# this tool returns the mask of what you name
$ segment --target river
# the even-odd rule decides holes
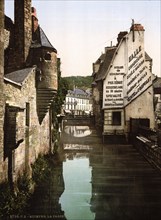
[[[47,177],[48,179],[47,184],[40,187],[34,195],[31,206],[30,215],[38,219],[42,219],[87,220],[161,220],[161,174],[146,161],[132,145],[110,145],[102,144],[102,140],[98,137],[94,129],[87,126],[67,126],[63,132],[61,138],[61,146],[58,154],[53,157],[53,171],[52,175]]]

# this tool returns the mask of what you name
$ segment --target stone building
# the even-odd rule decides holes
[[[4,101],[3,84],[4,66],[4,0],[3,0],[1,1],[0,2],[0,180],[4,180],[5,179],[7,175],[6,164],[7,162],[4,161],[3,141],[4,132],[3,132],[4,114]]]
[[[31,173],[31,166],[34,162],[40,153],[43,154],[50,152],[52,141],[51,135],[52,121],[52,112],[51,105],[57,91],[57,52],[48,39],[39,24],[35,9],[31,7],[32,1],[30,0],[14,0],[15,17],[14,22],[9,18],[5,16],[5,26],[4,33],[5,37],[4,48],[4,55],[5,59],[4,64],[4,81],[3,85],[4,93],[4,133],[3,160],[1,157],[1,162],[6,160],[8,178],[11,183],[15,181],[18,175],[25,171],[26,172]]]
[[[133,119],[149,120],[149,127],[154,129],[155,123],[153,97],[152,74],[152,60],[144,50],[144,29],[142,25],[133,23],[129,32],[120,32],[117,39],[118,41],[117,45],[105,48],[105,54],[101,55],[99,59],[93,64],[93,99],[94,106],[93,106],[95,117],[96,125],[102,132],[103,140],[112,135],[119,137],[124,136],[128,137],[130,131],[130,127]]]

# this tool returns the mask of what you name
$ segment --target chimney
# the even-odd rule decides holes
[[[145,31],[143,26],[140,24],[135,24],[133,23],[130,29],[130,31]]]
[[[37,30],[38,26],[38,20],[36,10],[33,6],[32,8],[32,32],[35,32]]]
[[[118,42],[117,45],[118,46],[121,40],[124,36],[128,34],[128,32],[126,31],[122,31],[124,32],[121,32],[118,34],[117,41]]]
[[[144,31],[144,27],[140,24],[136,24],[134,23],[134,19],[132,19],[132,24],[130,30],[132,33],[133,43],[135,40],[135,31]]]
[[[14,4],[15,13],[14,11],[15,19],[15,57],[17,69],[23,68],[25,64],[29,51],[31,43],[32,35],[32,29],[31,10],[31,0],[14,0]]]

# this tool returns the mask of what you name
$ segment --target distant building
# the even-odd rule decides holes
[[[68,90],[68,92],[66,96],[64,106],[64,110],[66,113],[70,113],[76,115],[90,114],[92,111],[92,102],[91,93],[89,91],[85,91],[81,89],[75,88],[77,89],[72,90]]]
[[[152,60],[144,50],[144,29],[142,25],[133,23],[130,29],[130,32],[120,32],[117,38],[118,42],[116,46],[106,47],[105,52],[93,65],[93,104],[96,126],[101,131],[104,138],[110,135],[123,135],[128,137],[132,120],[130,119],[148,119],[150,123],[149,127],[154,128],[155,124],[155,120],[153,100],[152,70]]]

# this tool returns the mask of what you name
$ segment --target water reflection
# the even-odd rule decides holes
[[[89,145],[83,144],[84,145],[80,144],[73,144],[65,143],[67,144],[63,144],[64,151],[65,150],[71,150],[69,151],[74,150],[79,150],[77,151],[82,150],[87,150],[87,151],[93,148]]]
[[[137,220],[157,220],[161,219],[161,190],[160,186],[161,182],[161,177],[153,167],[130,145],[102,145],[94,136],[90,135],[90,137],[82,138],[77,139],[77,143],[72,144],[72,138],[64,139],[65,146],[66,160],[63,164],[63,172],[65,183],[65,190],[61,197],[60,201],[64,210],[68,220],[87,220],[91,219],[98,220]],[[87,151],[83,151],[80,158],[76,158],[78,154],[75,152],[80,152],[80,149],[87,149]],[[77,151],[73,152],[76,147]],[[87,142],[89,146],[85,146]]]
[[[46,184],[42,183],[40,187],[36,189],[35,195],[31,204],[32,208],[31,214],[52,214],[56,213],[60,215],[60,218],[53,218],[51,219],[84,220],[140,220],[157,220],[161,219],[161,186],[161,176],[132,146],[124,145],[104,145],[100,142],[100,138],[97,137],[93,131],[90,136],[79,138],[73,138],[69,135],[63,135],[61,136],[63,144],[63,162],[53,158],[52,172],[51,176],[46,176]],[[68,126],[68,131],[70,130]]]
[[[54,156],[49,156],[49,158],[47,158],[47,160],[49,164],[46,170],[44,170],[45,174],[45,178],[39,185],[35,186],[35,190],[30,200],[30,204],[29,209],[27,215],[28,219],[55,219],[55,220],[59,219],[66,220],[66,218],[63,210],[62,209],[61,204],[59,201],[59,199],[64,190],[64,183],[62,167],[62,162],[57,154]]]
[[[126,220],[137,220],[135,219],[144,220],[157,220],[161,219],[161,212],[160,208],[161,202],[161,190],[160,188],[161,178],[157,172],[147,163],[132,146],[120,146],[117,145],[113,146],[104,146],[103,150],[101,155],[99,151],[93,151],[90,157],[90,164],[92,167],[92,190],[91,207],[92,211],[96,213],[95,220],[104,220],[108,219],[113,220],[117,219]]]
[[[90,131],[89,126],[66,126],[64,129],[64,131],[68,134],[72,135],[74,137],[83,137],[87,136],[91,134],[91,129]]]
[[[86,156],[84,158],[82,154],[79,158],[77,154],[77,158],[75,157],[71,160],[67,158],[65,162],[63,164],[63,173],[65,184],[65,190],[60,199],[60,202],[67,218],[69,220],[84,220],[86,219],[90,220],[94,220],[94,213],[92,213],[90,209],[91,191],[92,191],[91,186],[91,168],[89,165],[89,160]]]

